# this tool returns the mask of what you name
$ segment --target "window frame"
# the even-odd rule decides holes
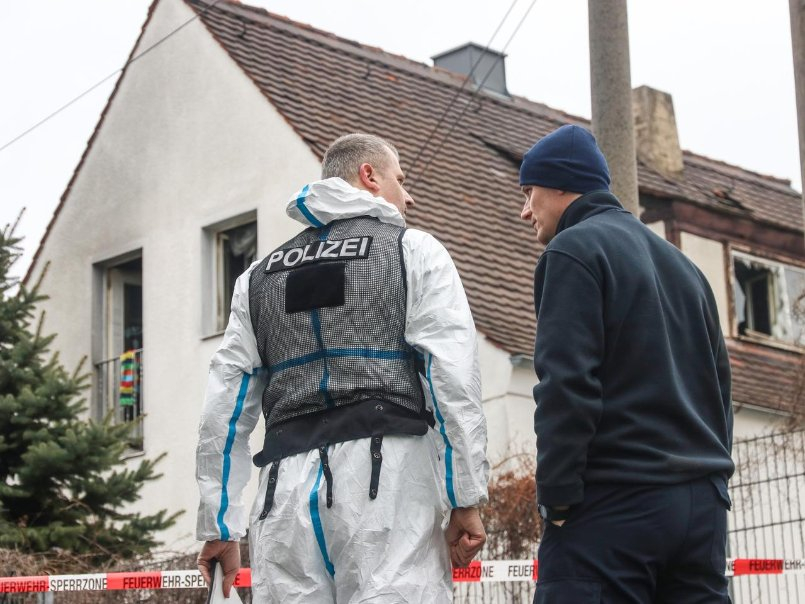
[[[790,351],[801,353],[805,345],[805,320],[802,321],[801,343],[781,339],[773,335],[748,329],[742,335],[739,331],[738,318],[738,304],[736,298],[737,277],[735,271],[735,257],[741,257],[768,266],[775,282],[778,277],[773,273],[774,269],[791,270],[798,271],[805,278],[805,262],[790,257],[762,255],[755,250],[744,246],[729,244],[727,248],[726,266],[727,270],[730,312],[730,319],[729,323],[732,337],[737,340],[750,342]],[[776,314],[778,303],[778,286],[772,282],[769,286],[769,309]],[[793,329],[793,311],[790,300],[786,308]],[[769,316],[770,324],[774,324],[776,318]]]
[[[202,230],[202,257],[204,262],[202,283],[203,287],[202,300],[202,339],[218,336],[224,332],[228,321],[228,313],[224,317],[224,312],[231,300],[225,300],[224,284],[225,276],[222,237],[226,232],[253,223],[255,227],[257,238],[257,248],[256,257],[259,257],[259,226],[256,209],[246,212],[206,226]]]
[[[140,247],[119,255],[93,262],[92,341],[92,382],[90,415],[97,421],[102,421],[110,410],[114,408],[113,421],[120,423],[128,421],[136,422],[125,453],[126,457],[143,454],[145,447],[145,434],[144,425],[145,407],[143,385],[144,332],[138,347],[135,351],[138,390],[136,406],[131,408],[139,410],[136,415],[128,420],[118,415],[119,399],[110,409],[109,402],[111,397],[119,398],[120,360],[121,352],[126,352],[124,344],[119,354],[113,340],[117,334],[125,339],[125,331],[115,332],[118,323],[112,315],[119,305],[120,319],[125,317],[125,287],[131,284],[140,288],[140,304],[144,306],[144,278],[145,260],[143,248]],[[111,272],[139,260],[139,278],[134,283],[124,278],[111,279]],[[113,300],[111,291],[116,292]]]

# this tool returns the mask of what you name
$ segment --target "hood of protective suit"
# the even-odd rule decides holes
[[[405,227],[405,219],[396,207],[381,197],[374,197],[367,191],[356,188],[340,178],[335,177],[314,182],[305,186],[290,198],[286,207],[286,212],[290,217],[307,226],[322,227],[335,220],[366,216],[374,217],[386,223]]]

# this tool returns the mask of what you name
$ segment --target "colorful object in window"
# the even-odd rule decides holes
[[[137,362],[134,350],[130,350],[123,353],[120,357],[120,388],[119,405],[125,407],[130,407],[134,405],[135,401],[135,376],[137,369]]]

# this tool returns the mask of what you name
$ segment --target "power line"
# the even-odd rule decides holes
[[[426,140],[421,146],[414,159],[408,167],[407,171],[412,171],[419,159],[455,102],[470,80],[481,61],[489,50],[492,43],[511,12],[519,0],[514,0],[490,38],[484,50],[472,66],[468,74],[463,81],[461,86],[457,91],[445,108],[436,124],[431,130]]]
[[[214,0],[202,10],[167,34],[150,46],[138,54],[130,58],[124,65],[95,84],[26,130],[5,144],[0,149],[1,152],[32,132],[97,88],[120,73],[131,64],[141,58],[205,13],[222,0]]]
[[[475,97],[482,88],[493,71],[498,61],[502,60],[502,56],[497,58],[492,64],[481,82],[476,88],[471,95],[462,111],[453,123],[450,129],[442,139],[437,148],[431,155],[425,166],[418,176],[416,182],[422,181],[428,169],[434,158],[438,155],[446,141],[463,118],[466,112],[472,104]],[[503,55],[511,42],[516,35],[535,4],[537,0],[533,0],[499,54]],[[413,186],[408,189],[413,191]]]

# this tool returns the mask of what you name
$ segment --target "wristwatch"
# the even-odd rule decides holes
[[[558,509],[541,504],[538,504],[538,510],[541,517],[547,522],[564,521],[568,519],[570,511],[570,508],[564,509]]]

